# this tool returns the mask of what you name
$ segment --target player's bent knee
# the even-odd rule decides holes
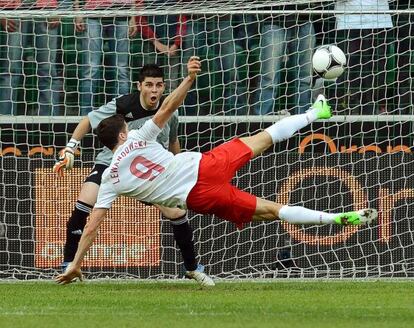
[[[267,132],[263,131],[253,136],[249,137],[240,138],[240,140],[244,143],[252,150],[253,156],[254,157],[260,154],[271,146],[273,145],[273,143],[271,137]]]
[[[177,208],[170,208],[159,205],[155,205],[161,212],[165,217],[171,220],[174,220],[182,217],[186,214],[186,210],[181,209]]]
[[[256,208],[255,212],[253,216],[253,220],[274,220],[278,219],[279,213],[279,211],[283,205],[267,200],[261,198],[257,198]]]

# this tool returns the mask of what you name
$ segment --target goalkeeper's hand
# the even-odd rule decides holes
[[[72,138],[69,142],[66,147],[59,152],[59,158],[57,162],[55,164],[53,168],[53,172],[57,174],[58,176],[62,177],[64,174],[64,169],[66,170],[70,170],[73,168],[74,164],[74,155],[75,151],[79,144],[79,141],[76,140]]]

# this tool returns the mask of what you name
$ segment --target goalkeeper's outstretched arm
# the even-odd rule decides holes
[[[78,124],[74,131],[72,135],[72,139],[73,138],[80,141],[87,133],[91,131],[91,126],[90,121],[88,116],[85,116]]]
[[[74,154],[80,143],[82,139],[91,129],[91,125],[88,116],[85,116],[79,123],[75,129],[70,140],[67,144],[65,148],[61,150],[59,154],[59,158],[55,165],[54,164],[53,171],[59,176],[63,176],[64,170],[72,170],[74,163]]]

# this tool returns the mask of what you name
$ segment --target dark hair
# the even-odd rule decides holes
[[[159,65],[155,64],[146,64],[140,69],[138,79],[139,82],[142,83],[146,77],[159,77],[163,79],[164,81],[164,75],[163,70]]]
[[[122,114],[116,114],[116,115],[106,118],[99,123],[96,129],[96,133],[100,141],[107,147],[112,150],[113,150],[118,143],[118,139],[119,133],[123,131],[125,127],[125,120]]]

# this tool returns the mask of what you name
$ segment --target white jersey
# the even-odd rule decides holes
[[[186,200],[189,193],[197,182],[199,163],[201,159],[201,153],[193,152],[186,152],[175,155],[164,149],[156,140],[157,136],[161,131],[151,118],[138,130],[133,130],[129,132],[126,142],[116,150],[110,165],[104,172],[95,208],[110,208],[112,203],[119,194],[135,198],[139,200],[168,207],[186,208]]]

